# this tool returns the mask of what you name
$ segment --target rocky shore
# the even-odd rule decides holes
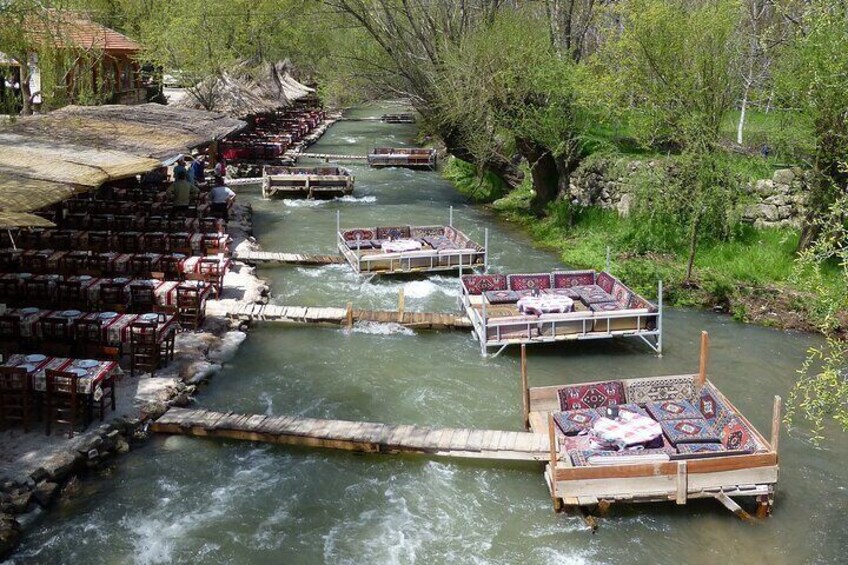
[[[216,314],[212,300],[202,329],[177,334],[174,360],[153,374],[130,376],[128,369],[116,383],[116,411],[107,413],[104,422],[94,422],[83,432],[68,440],[66,433],[56,432],[49,436],[42,432],[42,423],[37,421],[28,434],[17,428],[0,432],[0,560],[4,559],[14,550],[27,528],[60,497],[72,495],[78,477],[102,466],[113,457],[127,452],[146,439],[148,423],[170,407],[188,405],[200,386],[220,371],[224,363],[233,356],[246,337],[246,327]],[[269,287],[256,276],[255,268],[235,261],[225,278],[221,300],[234,300],[267,303]],[[252,234],[252,211],[249,205],[236,202],[228,226],[234,253],[258,249]]]

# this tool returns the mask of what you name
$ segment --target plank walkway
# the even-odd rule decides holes
[[[249,251],[245,252],[236,252],[233,256],[234,259],[248,264],[281,265],[320,266],[334,264],[340,264],[345,262],[344,256],[339,255],[333,255],[301,254],[281,252],[255,251]]]
[[[529,461],[547,461],[549,457],[549,440],[546,434],[523,432],[422,427],[410,425],[394,425],[377,423],[320,419],[291,416],[270,416],[216,412],[172,407],[150,426],[154,432],[202,437],[211,437],[372,453],[391,454],[404,453],[463,458]]]
[[[297,153],[287,154],[287,155],[296,159],[301,158],[323,159],[328,160],[356,160],[367,161],[367,155],[356,155],[334,154],[315,153],[303,152],[299,152]]]
[[[247,302],[235,302],[227,305],[221,315],[241,320],[284,323],[293,324],[346,325],[349,318],[347,308],[329,307],[313,307],[264,305]],[[472,327],[469,319],[462,315],[448,313],[408,312],[350,309],[350,321],[357,322],[395,323],[409,328],[442,330],[451,329],[468,329]]]

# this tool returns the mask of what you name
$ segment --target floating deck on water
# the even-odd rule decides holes
[[[341,264],[346,262],[345,257],[338,255],[322,255],[300,254],[280,252],[252,251],[246,252],[238,252],[233,255],[233,259],[251,264],[276,265],[319,266],[335,264]]]
[[[287,153],[286,156],[295,160],[302,158],[318,159],[328,161],[367,161],[368,157],[364,155],[334,154],[300,152],[299,152],[294,152],[290,153]]]
[[[262,190],[263,198],[292,198],[323,199],[339,197],[352,194],[354,187],[354,178],[350,170],[342,167],[330,166],[307,167],[277,166],[265,165],[263,169]]]
[[[342,326],[360,322],[395,323],[406,327],[418,329],[469,329],[472,323],[464,316],[448,313],[386,311],[331,307],[313,307],[266,305],[243,302],[234,302],[223,311],[221,315],[241,320],[250,321],[275,322],[300,325],[305,324]]]
[[[367,157],[368,163],[372,168],[398,167],[416,169],[424,169],[435,170],[437,163],[437,154],[435,149],[429,148],[410,148],[380,147],[372,150]]]
[[[177,408],[171,408],[150,426],[154,432],[202,437],[213,437],[371,453],[392,454],[406,453],[448,457],[524,461],[544,461],[548,459],[549,443],[547,435],[525,432],[425,427],[339,420],[318,419],[293,416],[272,416],[228,413]]]

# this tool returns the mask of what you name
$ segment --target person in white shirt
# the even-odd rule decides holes
[[[226,185],[223,177],[216,177],[215,182],[215,186],[210,190],[209,195],[210,206],[212,215],[221,218],[227,223],[229,219],[228,211],[230,204],[236,199],[236,194]]]

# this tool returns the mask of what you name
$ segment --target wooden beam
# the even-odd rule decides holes
[[[753,518],[733,500],[723,492],[720,491],[714,495],[716,499],[735,514],[741,519],[747,521],[753,520]]]
[[[529,389],[527,369],[526,345],[522,343],[521,348],[520,368],[521,378],[523,413],[523,423],[525,430],[529,430],[530,421],[529,420],[530,404]]]
[[[405,300],[404,289],[405,288],[401,287],[398,294],[398,323],[402,323],[404,315],[404,304]]]
[[[709,355],[709,337],[708,332],[702,330],[701,334],[700,357],[700,362],[699,371],[696,383],[699,390],[704,384],[707,377],[707,367]]]
[[[781,423],[782,399],[779,395],[775,395],[774,400],[770,443],[771,449],[776,454],[778,450],[780,427]]]
[[[679,461],[677,466],[676,499],[676,503],[679,505],[685,505],[687,500],[688,488],[688,484],[687,461]]]
[[[353,313],[352,302],[348,302],[346,310],[346,323],[348,329],[352,328],[353,324]]]
[[[560,512],[561,508],[561,503],[557,491],[557,480],[556,476],[557,460],[557,446],[553,416],[549,412],[548,419],[549,451],[550,455],[551,481],[551,493],[555,512]]]

